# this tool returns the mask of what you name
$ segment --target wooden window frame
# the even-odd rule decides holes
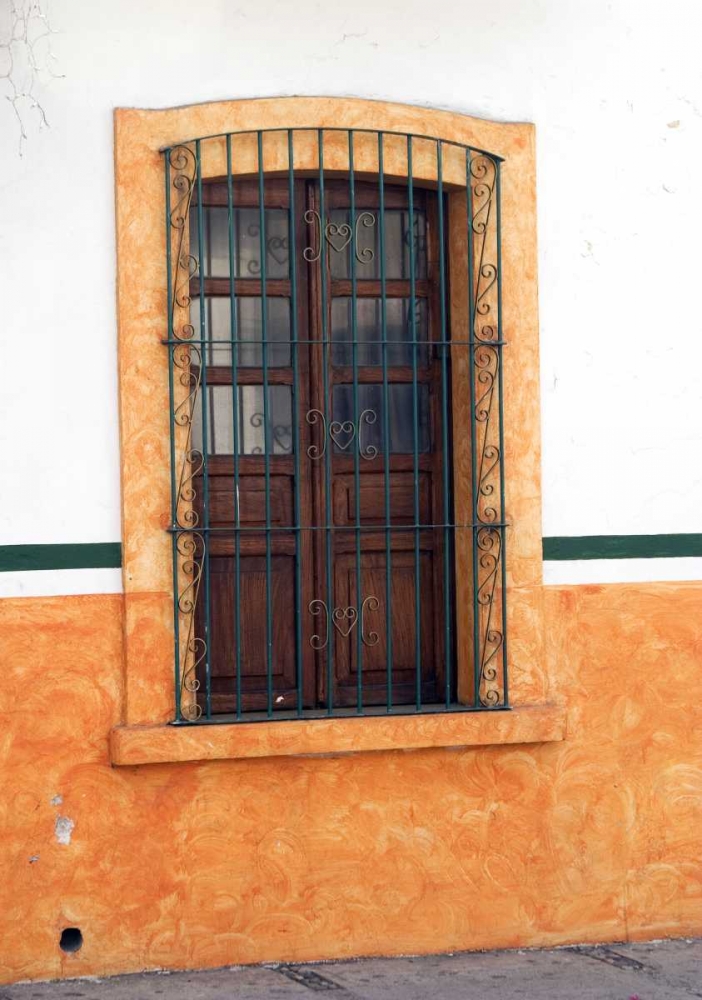
[[[548,702],[550,680],[544,656],[542,597],[541,511],[535,171],[535,133],[532,124],[489,122],[445,111],[349,98],[282,98],[223,102],[155,111],[119,108],[115,113],[115,135],[121,456],[125,655],[124,694],[121,725],[112,732],[113,763],[126,763],[286,753],[421,746],[442,746],[563,739],[564,711]],[[171,549],[167,532],[170,504],[168,366],[163,340],[168,325],[163,221],[164,173],[160,149],[196,135],[208,136],[239,129],[334,128],[341,126],[420,134],[485,149],[505,159],[502,186],[502,249],[505,405],[504,424],[509,561],[507,565],[511,711],[503,713],[452,713],[384,719],[333,719],[214,727],[221,732],[208,751],[213,727],[203,727],[200,735],[168,725],[174,714],[173,651],[174,636]],[[214,159],[203,166],[203,178],[222,176],[221,164]],[[465,308],[459,292],[452,293],[451,312]],[[459,469],[454,467],[456,497],[465,487]],[[431,166],[416,163],[414,176],[421,177]],[[330,143],[329,162],[333,168],[334,145]],[[268,735],[246,732],[256,726]]]

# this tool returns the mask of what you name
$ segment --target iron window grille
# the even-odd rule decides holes
[[[507,657],[499,156],[430,136],[363,129],[296,128],[234,132],[180,143],[164,150],[170,410],[171,515],[175,654],[175,722],[186,723],[381,713],[507,709]],[[222,167],[214,177],[202,167],[210,155]],[[333,148],[333,170],[324,154]]]

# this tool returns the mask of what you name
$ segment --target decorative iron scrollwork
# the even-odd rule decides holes
[[[504,606],[503,549],[504,511],[502,507],[502,467],[500,394],[501,390],[501,344],[499,340],[499,238],[494,210],[496,202],[497,162],[485,154],[474,154],[470,159],[469,169],[473,273],[473,312],[471,320],[473,410],[472,424],[475,441],[476,467],[473,474],[474,506],[476,522],[473,529],[475,578],[474,605],[478,652],[476,699],[484,707],[495,707],[502,703],[504,695]]]
[[[191,300],[189,292],[190,280],[199,272],[199,263],[195,256],[185,251],[187,225],[195,182],[197,163],[195,154],[188,146],[180,145],[171,149],[168,160],[172,175],[171,184],[176,193],[175,203],[169,215],[170,231],[167,238],[174,243],[172,258],[174,265],[174,272],[172,282],[172,304],[173,327],[172,334],[175,339],[188,340],[194,336],[194,329],[189,320],[189,315],[184,316],[182,322],[179,313],[188,309]]]
[[[289,242],[288,238],[279,236],[271,236],[266,238],[266,253],[280,266],[284,265],[288,260],[289,248]],[[251,276],[258,276],[261,272],[261,264],[260,260],[250,260],[247,265],[247,270]],[[251,223],[247,229],[247,234],[254,239],[260,237],[260,225],[257,223]]]
[[[172,354],[172,360],[176,384],[182,386],[185,393],[184,397],[174,406],[173,423],[176,428],[182,428],[185,436],[179,475],[175,508],[176,526],[183,528],[193,528],[197,526],[199,517],[194,505],[196,494],[193,482],[202,469],[205,462],[201,450],[192,447],[193,420],[201,385],[201,350],[193,344],[174,346]]]
[[[495,340],[498,323],[495,306],[490,293],[494,293],[498,275],[497,264],[486,260],[486,251],[492,250],[497,235],[494,226],[490,227],[496,185],[497,167],[495,162],[491,157],[481,154],[471,157],[470,165],[472,217],[471,222],[471,230],[474,247],[474,259],[477,264],[474,299],[473,335],[475,339],[487,342]]]
[[[196,612],[206,544],[204,537],[198,530],[199,518],[195,504],[196,496],[194,481],[204,467],[203,453],[193,446],[193,420],[201,389],[202,349],[193,343],[195,332],[190,320],[190,281],[199,274],[199,261],[187,247],[188,221],[194,190],[197,167],[197,157],[188,145],[179,145],[169,150],[168,159],[172,188],[175,192],[174,204],[168,217],[172,267],[171,279],[172,297],[170,305],[171,325],[168,336],[177,342],[170,348],[173,379],[172,420],[180,471],[176,478],[173,528],[177,529],[175,551],[177,588],[176,603],[179,618],[178,631],[180,658],[180,713],[182,718],[195,723],[203,713],[198,703],[199,671],[207,655],[206,639],[196,634]]]
[[[200,451],[192,447],[192,425],[201,385],[202,353],[200,348],[190,342],[194,337],[194,328],[190,321],[190,280],[199,273],[199,263],[196,257],[186,250],[187,222],[191,205],[197,168],[197,157],[191,148],[185,145],[178,145],[169,152],[168,162],[172,173],[171,185],[176,192],[176,202],[169,215],[170,231],[167,238],[174,242],[171,310],[173,339],[183,341],[183,345],[175,345],[172,349],[173,380],[176,391],[173,401],[173,428],[181,428],[184,435],[179,441],[181,461],[175,505],[175,527],[192,528],[198,525],[198,516],[193,504],[196,496],[193,484],[194,478],[202,468],[203,457]]]
[[[499,508],[500,458],[499,416],[496,412],[495,400],[497,395],[500,358],[498,347],[481,345],[475,349],[474,361],[476,389],[474,409],[475,432],[477,439],[477,453],[478,457],[476,505],[478,520],[482,522],[493,523],[499,520],[501,512]]]
[[[488,706],[499,704],[501,700],[501,689],[498,665],[498,654],[503,647],[504,639],[501,629],[494,624],[498,611],[496,598],[502,555],[502,541],[500,529],[483,527],[479,529],[476,536],[478,572],[477,591],[478,620],[476,624],[480,632],[480,649],[479,696],[481,703]],[[500,595],[500,599],[504,601],[504,595]]]
[[[206,658],[207,646],[205,639],[196,635],[196,613],[198,598],[203,571],[203,563],[206,544],[203,535],[196,531],[180,533],[177,537],[176,547],[179,558],[179,578],[184,578],[177,599],[177,605],[180,616],[180,627],[184,634],[184,640],[181,644],[182,653],[181,664],[181,714],[190,721],[197,721],[202,714],[202,709],[197,700],[197,694],[200,688],[198,673],[200,665]]]
[[[292,453],[292,425],[288,424],[271,424],[269,420],[269,434],[271,435],[274,447],[277,445],[281,453],[288,454]],[[249,423],[252,428],[257,429],[261,428],[264,424],[264,414],[261,412],[255,412],[249,419]],[[251,454],[264,454],[264,448],[258,445],[251,448]]]
[[[310,636],[309,642],[313,649],[321,650],[327,646],[329,637],[329,617],[326,603],[319,599],[314,599],[308,604],[308,609],[312,616],[316,616],[325,615],[325,632],[323,638],[320,633],[315,633]]]
[[[303,258],[309,262],[317,262],[320,258],[324,240],[336,254],[343,252],[353,240],[353,247],[356,259],[361,264],[369,264],[374,258],[374,251],[369,246],[359,250],[359,233],[362,228],[369,228],[374,226],[377,218],[371,212],[365,211],[357,215],[354,226],[348,223],[339,223],[327,221],[323,227],[320,214],[316,210],[310,209],[304,213],[304,221],[315,226],[317,249],[310,245],[303,250]]]
[[[471,319],[471,338],[473,345],[473,417],[478,459],[475,483],[477,520],[484,523],[494,523],[502,520],[503,513],[500,507],[500,480],[502,473],[502,460],[498,406],[501,344],[496,343],[499,325],[498,266],[488,257],[497,252],[498,235],[493,220],[493,208],[497,178],[497,164],[492,158],[483,154],[475,154],[470,160],[469,176],[471,184],[470,201],[472,207],[471,230],[473,245],[474,274],[473,315]]]
[[[378,449],[375,445],[369,444],[364,446],[362,439],[363,427],[375,424],[378,416],[373,409],[364,409],[360,414],[356,425],[352,420],[333,420],[328,423],[325,416],[320,410],[313,408],[306,413],[306,420],[309,425],[313,426],[319,423],[322,427],[322,441],[321,446],[312,443],[307,449],[308,456],[315,461],[320,460],[325,455],[327,444],[329,438],[340,452],[347,451],[355,441],[358,449],[359,456],[365,460],[369,461],[377,457]]]
[[[360,631],[362,643],[367,646],[375,646],[379,641],[379,633],[374,630],[366,631],[365,616],[367,612],[373,612],[379,609],[380,603],[377,597],[369,595],[362,602],[360,611],[353,605],[334,607],[330,615],[328,605],[318,598],[310,602],[308,609],[313,616],[324,616],[325,623],[324,634],[314,633],[309,640],[311,647],[317,650],[323,650],[328,645],[330,632],[330,622],[342,638],[348,638],[360,620]]]

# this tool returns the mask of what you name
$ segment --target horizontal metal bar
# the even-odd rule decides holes
[[[176,148],[189,145],[197,141],[202,142],[212,139],[250,135],[255,136],[262,134],[279,133],[284,134],[300,132],[341,132],[345,133],[393,136],[397,136],[405,139],[409,138],[437,142],[485,156],[497,162],[504,162],[505,158],[486,150],[453,140],[450,140],[424,134],[393,130],[382,130],[362,128],[348,128],[325,126],[299,126],[294,128],[282,127],[275,127],[260,129],[250,129],[211,134],[174,143],[168,146],[160,147],[159,152],[166,155]]]
[[[499,347],[507,345],[509,341],[465,340],[421,340],[405,339],[369,340],[329,339],[298,339],[292,340],[282,340],[273,342],[276,347],[317,344],[318,345],[344,345],[375,346],[385,344],[393,344],[409,346],[419,345],[432,346],[472,346]],[[261,339],[232,338],[208,339],[190,338],[186,339],[162,339],[161,344],[166,345],[212,345],[216,346],[239,345],[251,346],[264,343]],[[286,368],[290,366],[278,366]]]
[[[478,706],[452,703],[448,706],[444,702],[437,704],[426,703],[418,710],[415,705],[366,706],[360,711],[355,707],[343,708],[335,706],[333,718],[365,718],[377,716],[408,716],[432,714],[461,713],[486,713],[509,712],[513,708],[501,704],[493,706],[482,705]],[[264,712],[250,711],[237,720],[234,713],[216,716],[210,719],[202,718],[196,721],[182,720],[172,721],[170,725],[191,727],[196,726],[270,722],[271,718]],[[299,712],[295,710],[283,710],[274,712],[273,720],[277,722],[297,721],[298,719],[313,720],[329,719],[329,715],[325,709],[307,709]]]
[[[281,532],[288,533],[305,530],[316,531],[347,531],[352,532],[357,530],[356,525],[294,525],[282,526],[272,525],[268,527],[264,526],[258,527],[199,527],[187,528],[170,526],[165,530],[177,534],[227,534],[232,536],[242,532],[262,535],[271,532]],[[360,524],[360,530],[372,533],[379,533],[385,530],[398,531],[404,531],[446,529],[455,529],[460,530],[485,528],[498,530],[510,526],[510,522],[476,522],[474,523],[437,523],[425,524],[421,523],[403,524],[385,523],[369,525]]]

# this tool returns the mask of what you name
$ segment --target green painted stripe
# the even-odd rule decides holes
[[[702,534],[670,534],[666,535],[604,535],[543,537],[543,558],[548,561],[564,561],[606,559],[702,557]],[[0,546],[0,572],[74,569],[89,568],[121,568],[121,546],[119,542],[106,543],[22,545]]]
[[[605,559],[664,558],[694,557],[702,555],[702,534],[663,534],[661,535],[603,535],[581,536],[547,537],[543,538],[543,558],[548,561],[559,561]]]
[[[19,545],[0,546],[0,572],[100,568],[119,568],[121,564],[121,544],[117,542],[109,543]]]

